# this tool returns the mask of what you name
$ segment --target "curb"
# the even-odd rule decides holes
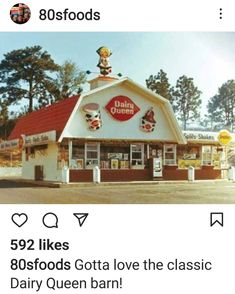
[[[112,182],[90,183],[92,182],[87,183],[83,182],[84,183],[71,183],[67,184],[59,182],[36,181],[33,180],[15,179],[14,179],[7,178],[3,180],[5,180],[9,182],[31,185],[29,186],[36,187],[61,188],[66,189],[70,188],[89,187],[119,186],[146,185],[168,185],[177,184],[181,185],[184,184],[195,185],[203,183],[206,184],[216,184],[228,182],[233,183],[235,183],[235,182],[230,181],[226,180],[197,180],[192,182],[187,180],[181,181],[144,181],[122,182]]]

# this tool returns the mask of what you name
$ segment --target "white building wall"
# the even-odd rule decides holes
[[[20,167],[0,167],[0,177],[21,177],[22,173],[22,168]]]
[[[79,108],[63,134],[64,137],[74,137],[98,139],[112,139],[143,140],[175,141],[178,141],[170,126],[167,117],[163,110],[163,105],[161,101],[152,96],[147,96],[143,97],[143,95],[131,89],[129,89],[123,85],[117,85],[117,86],[109,88],[88,96],[83,99]],[[119,95],[123,95],[129,97],[140,109],[140,111],[127,121],[120,121],[116,120],[106,111],[105,106],[112,98]],[[90,131],[85,120],[85,114],[82,109],[86,103],[98,103],[100,106],[101,115],[103,126],[98,130],[94,131]],[[151,107],[153,107],[156,121],[156,126],[154,132],[147,133],[140,130],[141,119],[149,109]]]
[[[56,143],[50,143],[45,151],[42,152],[38,151],[35,152],[35,156],[33,159],[30,155],[30,157],[28,161],[25,160],[25,151],[23,151],[22,156],[22,178],[26,179],[30,179],[34,180],[35,176],[35,166],[37,165],[41,165],[43,166],[44,174],[44,180],[49,181],[61,181],[61,170],[57,170],[57,163],[58,147]]]

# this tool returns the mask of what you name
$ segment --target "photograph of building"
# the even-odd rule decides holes
[[[19,119],[7,142],[1,144],[0,149],[22,148],[22,177],[26,179],[52,181],[62,181],[62,174],[63,168],[69,168],[69,182],[93,182],[93,168],[98,166],[101,174],[101,181],[132,181],[167,180],[188,180],[188,167],[195,167],[195,178],[199,180],[206,179],[221,179],[224,175],[223,170],[227,169],[226,148],[219,141],[219,133],[182,131],[176,119],[171,106],[167,100],[139,85],[128,78],[116,78],[101,75],[89,81],[90,91],[67,99],[33,112]],[[231,134],[230,144],[235,145],[235,135]]]
[[[0,48],[0,203],[204,203],[235,203],[234,189],[235,175],[235,100],[234,57],[235,42],[234,33],[201,33],[185,32],[137,33],[1,33],[2,41]]]

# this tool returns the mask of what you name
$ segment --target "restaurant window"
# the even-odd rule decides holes
[[[143,165],[144,163],[144,144],[132,144],[130,147],[130,153],[131,165],[134,166]]]
[[[92,168],[97,165],[99,166],[100,148],[100,144],[98,143],[86,143],[85,146],[85,160],[86,168]]]
[[[218,169],[221,168],[222,159],[223,149],[224,148],[219,148],[215,146],[202,146],[202,165],[211,165]]]
[[[212,163],[212,146],[202,146],[202,165],[211,165]]]
[[[70,166],[70,168],[75,169],[82,169],[84,168],[84,164],[85,150],[84,144],[82,144],[77,140],[73,140],[72,143],[72,156]]]
[[[125,144],[115,145],[111,143],[106,143],[105,145],[101,143],[100,150],[100,168],[103,169],[128,169],[129,167],[130,153],[130,146],[129,144]]]
[[[165,145],[164,146],[164,164],[167,165],[176,165],[176,145],[174,144],[167,144]]]
[[[199,145],[178,145],[177,148],[177,154],[178,168],[181,169],[186,169],[191,166],[192,167],[199,169],[201,168],[201,146]]]
[[[63,140],[61,144],[59,144],[58,154],[57,159],[57,168],[60,169],[61,169],[66,166],[66,167],[68,166],[69,158],[68,142],[65,140]]]
[[[212,165],[213,165],[215,169],[220,169],[221,167],[222,162],[223,148],[214,146],[212,148]]]

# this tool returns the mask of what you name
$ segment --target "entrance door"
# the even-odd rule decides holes
[[[36,165],[35,168],[35,181],[42,181],[43,179],[43,166]]]
[[[162,162],[162,155],[160,154],[157,156],[159,157],[153,158],[153,177],[161,177],[163,176],[162,169],[163,169]]]

